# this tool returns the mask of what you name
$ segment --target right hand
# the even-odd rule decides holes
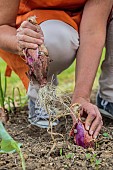
[[[34,25],[28,21],[24,21],[24,23],[23,21],[21,25],[17,30],[17,35],[16,35],[18,43],[17,48],[19,52],[22,52],[24,48],[27,48],[34,49],[38,48],[38,45],[40,45],[44,43],[44,36],[40,26],[38,25]]]
[[[92,105],[94,104],[90,103],[90,100],[86,100],[85,98],[79,97],[75,99],[72,101],[72,105],[73,103],[77,103],[81,104],[82,108],[81,113],[81,117],[85,112],[85,114],[87,117],[85,121],[85,129],[90,132],[88,133],[93,136],[94,139],[96,139],[101,129],[103,124],[102,117],[96,105]]]

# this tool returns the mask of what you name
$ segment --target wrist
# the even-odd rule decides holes
[[[83,103],[88,102],[89,103],[90,102],[90,98],[88,97],[81,96],[77,96],[73,95],[71,105],[72,105],[75,103],[85,104]]]
[[[90,102],[90,98],[91,90],[82,88],[78,88],[78,86],[76,86],[74,90],[73,97],[72,96],[72,101],[81,100],[79,99],[83,100],[82,99],[87,101]]]

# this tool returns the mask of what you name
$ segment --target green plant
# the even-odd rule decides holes
[[[97,154],[90,155],[92,154],[88,153],[86,154],[85,155],[87,160],[90,160],[88,161],[92,164],[91,165],[96,167],[97,170],[99,165],[100,165],[101,161],[102,160],[97,159]]]
[[[18,102],[19,107],[22,107],[22,103],[21,103],[21,93],[20,93],[20,89],[18,87],[14,87],[12,92],[12,99],[14,104],[16,99]],[[17,90],[17,93],[16,93]],[[18,95],[17,95],[18,94]]]
[[[5,129],[3,125],[1,119],[2,121],[2,117],[0,117],[1,118],[0,121],[0,151],[1,155],[3,153],[12,153],[17,152],[19,155],[21,159],[22,165],[23,170],[25,170],[25,163],[21,150],[20,145],[21,147],[21,144],[16,142],[8,133]],[[12,99],[11,97],[7,97],[6,95],[7,85],[7,80],[5,76],[4,84],[4,88],[3,90],[2,84],[1,71],[0,73],[0,106],[4,113],[5,113],[5,110],[9,111],[7,112],[12,112],[15,107],[15,89],[17,89],[20,103],[21,106],[21,97],[20,93],[19,88],[14,88],[12,94]]]
[[[22,105],[21,98],[21,94],[19,88],[18,87],[14,87],[12,91],[12,97],[7,96],[7,98],[6,96],[4,103],[5,101],[5,105],[9,113],[11,113],[15,111],[16,110],[16,106],[18,106],[20,109],[21,111]]]
[[[61,147],[60,152],[60,156],[63,156],[63,149]]]
[[[98,166],[101,162],[101,160],[97,159],[96,160],[95,165]]]
[[[72,159],[74,157],[74,153],[67,153],[69,154],[65,155],[67,159]]]
[[[14,87],[12,91],[12,95],[8,96],[6,95],[7,87],[7,79],[5,76],[4,81],[4,85],[1,83],[3,83],[3,79],[1,75],[1,71],[0,74],[0,105],[5,111],[6,109],[8,113],[11,113],[15,111],[16,110],[16,106],[18,106],[20,109],[21,111],[22,107],[24,107],[27,100],[27,97],[22,98],[21,96],[20,89],[18,87]]]
[[[0,74],[0,106],[4,108],[6,106],[4,106],[6,94],[7,84],[7,80],[5,76],[4,85],[4,91],[2,85],[2,84],[1,71]]]
[[[90,153],[86,153],[88,154],[85,154],[87,160],[89,160],[91,158],[91,154]]]
[[[11,105],[14,106],[14,104],[12,98],[8,97],[6,97],[7,85],[7,79],[5,76],[4,81],[4,86],[2,86],[2,84],[3,80],[2,82],[1,71],[0,74],[0,105],[3,109],[9,111],[7,112],[11,112],[12,108]]]
[[[108,133],[104,132],[103,135],[103,137],[109,138],[110,136]]]
[[[22,154],[20,146],[21,146],[21,144],[16,142],[8,133],[5,129],[1,121],[0,122],[0,153],[12,153],[17,152],[19,155],[21,159],[22,165],[23,170],[25,170],[25,163],[24,158]]]

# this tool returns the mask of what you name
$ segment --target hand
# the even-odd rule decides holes
[[[44,43],[44,36],[40,26],[38,25],[34,25],[28,21],[24,21],[21,25],[17,30],[17,35],[18,47],[17,47],[20,52],[25,48],[35,49],[39,47],[37,46],[40,45]]]
[[[85,126],[86,130],[88,130],[90,135],[94,136],[92,137],[96,139],[100,131],[103,124],[102,117],[96,105],[91,104],[89,101],[81,97],[80,97],[76,99],[76,103],[80,103],[82,107],[81,116],[84,114],[87,116],[85,122]]]

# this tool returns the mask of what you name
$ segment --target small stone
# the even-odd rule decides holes
[[[51,162],[50,165],[51,166],[54,164]]]
[[[59,159],[56,157],[53,159],[56,161]]]
[[[77,134],[77,129],[74,129],[74,133]]]
[[[0,161],[0,166],[2,166],[6,164],[6,162],[4,161]]]
[[[29,156],[26,154],[24,154],[24,159],[27,160]]]

